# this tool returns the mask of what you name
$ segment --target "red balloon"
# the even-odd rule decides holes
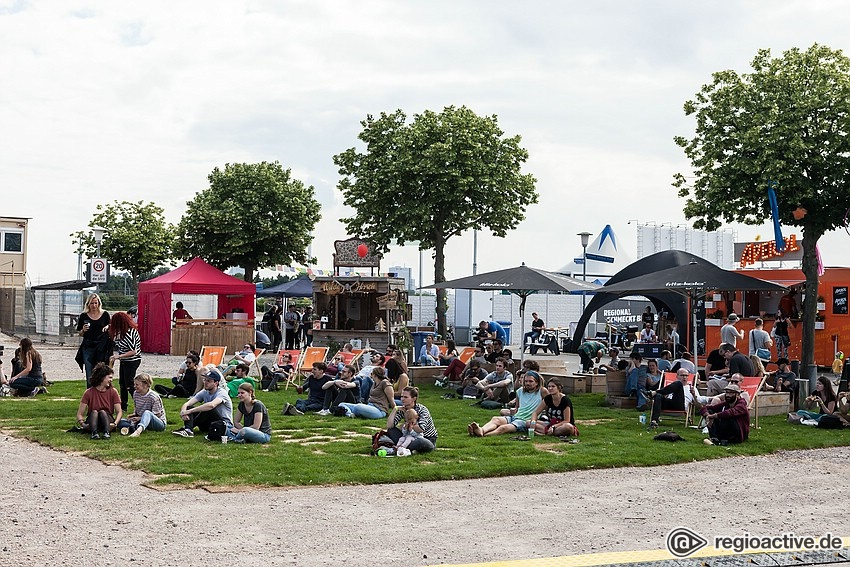
[[[360,244],[357,248],[357,253],[360,258],[364,258],[368,253],[368,246],[364,244]]]

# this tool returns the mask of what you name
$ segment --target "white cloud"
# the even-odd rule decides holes
[[[72,278],[77,264],[67,235],[86,226],[98,202],[145,199],[163,206],[170,221],[178,221],[187,201],[206,186],[209,171],[228,162],[278,160],[306,183],[312,184],[324,206],[313,249],[321,264],[330,266],[332,240],[346,236],[339,218],[348,214],[335,187],[338,176],[331,156],[355,144],[364,116],[401,108],[408,114],[465,103],[480,114],[496,114],[506,135],[520,134],[531,156],[525,170],[537,176],[541,202],[528,210],[528,219],[502,240],[479,234],[479,272],[521,262],[555,269],[577,254],[577,231],[597,232],[610,222],[626,244],[635,242],[628,220],[683,223],[682,204],[670,184],[674,173],[688,168],[672,137],[692,133],[693,124],[681,107],[717,69],[745,70],[758,48],[807,47],[816,41],[837,48],[846,47],[849,18],[840,2],[724,2],[711,5],[674,2],[517,3],[500,1],[407,3],[383,2],[112,2],[76,1],[59,4],[0,1],[0,58],[6,79],[0,94],[0,184],[6,197],[3,214],[32,217],[29,267],[32,280],[44,282]],[[447,276],[460,277],[472,269],[472,236],[453,239],[447,251]],[[850,236],[842,231],[825,237],[821,250],[828,264],[842,263],[838,251]],[[392,251],[386,263],[419,266],[418,252],[409,247]],[[430,253],[426,253],[425,282],[434,276]],[[754,236],[760,228],[739,227],[740,238]]]

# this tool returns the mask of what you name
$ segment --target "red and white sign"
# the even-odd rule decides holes
[[[108,265],[106,260],[101,258],[96,258],[91,260],[91,274],[90,283],[107,283],[108,273]]]

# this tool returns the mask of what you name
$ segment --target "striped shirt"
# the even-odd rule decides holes
[[[133,356],[121,358],[122,360],[131,361],[141,360],[141,343],[138,331],[134,328],[130,328],[127,333],[121,336],[116,343],[116,349],[119,356],[130,351],[134,351],[137,353]]]
[[[413,409],[418,413],[418,419],[417,423],[422,430],[422,436],[433,442],[437,439],[438,434],[428,409],[424,405],[417,403]],[[401,407],[394,416],[393,427],[395,427],[404,420],[404,412]]]
[[[140,416],[147,410],[152,413],[164,422],[166,422],[166,417],[163,404],[159,394],[150,389],[145,395],[138,392],[133,392],[134,408],[135,415]]]

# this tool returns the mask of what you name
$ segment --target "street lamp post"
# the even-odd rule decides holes
[[[583,281],[587,282],[586,281],[586,266],[587,258],[586,249],[589,242],[589,239],[592,234],[588,232],[582,232],[577,234],[580,236],[583,252],[583,256],[582,271]],[[586,306],[586,290],[582,290],[582,314],[583,316]]]

